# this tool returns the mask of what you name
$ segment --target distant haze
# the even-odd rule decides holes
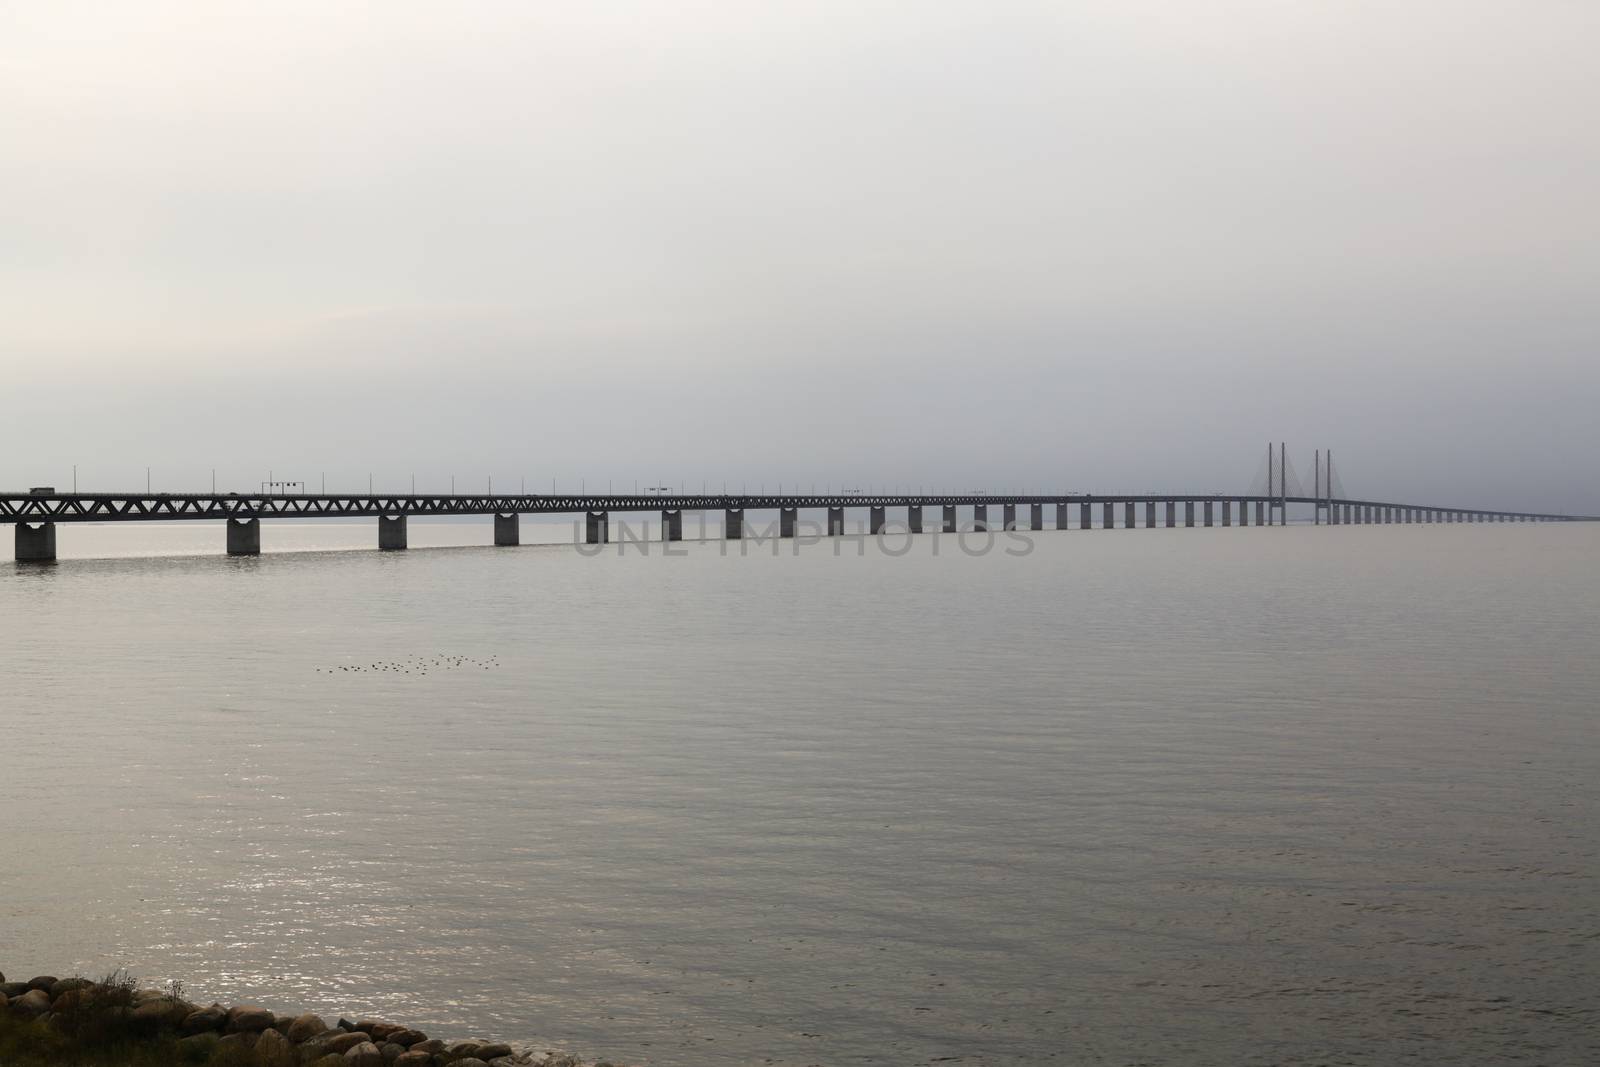
[[[1467,505],[1600,510],[1600,132],[1600,5],[1582,2],[1293,2],[671,3],[54,3],[0,4],[0,487],[69,483],[74,462],[83,488],[155,488],[255,487],[269,472],[339,489],[449,486],[633,488],[634,483],[1243,490],[1269,440],[1285,439],[1308,480],[1311,449],[1331,446],[1351,494]]]

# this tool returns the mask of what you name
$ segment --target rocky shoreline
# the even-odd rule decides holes
[[[577,1058],[557,1051],[483,1040],[443,1041],[414,1028],[374,1018],[338,1019],[332,1024],[313,1012],[286,1014],[251,1004],[198,1004],[187,1000],[179,983],[162,990],[142,987],[120,972],[100,980],[42,975],[23,981],[8,981],[0,972],[0,1005],[11,1019],[56,1039],[89,1045],[140,1044],[173,1049],[185,1063],[259,1064],[265,1067],[525,1067],[589,1067]],[[602,1062],[591,1067],[614,1067]]]

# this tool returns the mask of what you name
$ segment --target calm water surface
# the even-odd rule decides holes
[[[149,979],[183,978],[194,996],[385,1015],[446,1035],[541,1040],[595,1057],[658,1065],[1595,1063],[1600,1060],[1600,526],[1353,527],[1040,533],[1031,554],[970,557],[925,537],[901,556],[686,545],[683,557],[582,557],[571,546],[284,552],[238,561],[219,556],[215,526],[62,528],[59,566],[0,568],[0,967],[10,975],[126,967]],[[372,526],[266,526],[267,548],[370,547]],[[484,543],[488,526],[412,524],[411,544]]]

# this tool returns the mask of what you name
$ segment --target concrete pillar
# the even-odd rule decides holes
[[[609,528],[608,512],[586,512],[585,541],[589,544],[604,544],[609,542]]]
[[[1070,525],[1069,514],[1070,505],[1063,502],[1058,502],[1055,506],[1055,529],[1062,530],[1068,529]]]
[[[1165,526],[1173,529],[1176,525],[1176,502],[1172,501],[1165,501]]]
[[[869,534],[876,536],[883,532],[886,519],[886,509],[882,506],[870,506],[869,511]]]
[[[229,518],[226,522],[226,551],[228,556],[250,556],[259,555],[261,550],[260,527],[260,519],[254,517],[246,519]]]
[[[56,526],[52,521],[34,525],[18,521],[15,525],[15,558],[17,562],[54,562],[56,558]]]
[[[1185,520],[1184,523],[1185,527],[1193,527],[1195,524],[1195,509],[1193,501],[1184,501]]]
[[[1258,499],[1255,503],[1255,526],[1260,527],[1266,525],[1266,509],[1265,502]]]
[[[1092,528],[1092,505],[1088,502],[1080,502],[1080,529],[1088,529]]]
[[[683,540],[682,525],[682,510],[664,510],[661,514],[662,532],[663,541],[670,542],[676,542]]]
[[[1213,502],[1208,500],[1203,502],[1203,524],[1206,528],[1213,526]]]
[[[520,544],[520,519],[518,514],[505,514],[497,513],[494,517],[494,545],[499,546],[516,546]]]
[[[921,534],[923,530],[923,509],[921,505],[909,505],[907,511],[907,523],[909,531],[913,534]]]
[[[796,536],[797,516],[797,508],[780,508],[779,521],[779,538],[792,538]]]
[[[988,530],[987,511],[987,505],[975,505],[973,510],[974,514],[973,526],[974,530],[982,532]]]
[[[1115,515],[1114,504],[1109,501],[1102,501],[1102,529],[1115,529]]]
[[[1156,519],[1156,505],[1154,501],[1146,501],[1146,509],[1145,524],[1146,528],[1155,528],[1157,524]]]
[[[724,538],[731,540],[744,538],[744,509],[725,508],[724,521]]]
[[[942,532],[947,533],[954,533],[958,531],[957,509],[956,505],[942,505]]]
[[[1013,531],[1017,529],[1016,514],[1016,505],[1013,503],[1006,503],[1002,505],[1002,529],[1008,531]]]
[[[833,536],[842,536],[845,530],[844,513],[844,507],[829,507],[827,511],[828,535]]]
[[[1030,530],[1042,530],[1044,527],[1043,512],[1043,505],[1038,503],[1030,504]]]
[[[1135,515],[1136,507],[1135,502],[1131,501],[1126,501],[1124,507],[1124,527],[1129,529],[1136,528],[1136,523]]]
[[[1228,500],[1224,500],[1221,504],[1221,526],[1226,527],[1231,527],[1231,506],[1232,502]]]
[[[407,535],[406,516],[402,514],[391,516],[379,514],[378,519],[379,550],[402,550],[407,548]]]

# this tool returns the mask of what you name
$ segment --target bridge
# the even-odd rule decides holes
[[[408,517],[493,515],[494,545],[519,545],[521,514],[582,514],[586,544],[608,543],[611,513],[659,513],[663,540],[681,541],[684,512],[722,511],[726,539],[741,539],[752,531],[747,512],[776,512],[778,538],[796,537],[801,510],[825,511],[828,536],[843,536],[847,509],[866,509],[868,533],[925,533],[925,510],[937,510],[937,533],[991,530],[991,509],[998,509],[1001,530],[1248,526],[1285,525],[1290,505],[1311,506],[1315,522],[1330,524],[1537,522],[1596,521],[1594,516],[1507,511],[1337,497],[1276,494],[1172,494],[1114,495],[1063,493],[1046,495],[814,493],[498,495],[376,494],[61,493],[37,490],[0,494],[0,523],[14,524],[16,560],[44,563],[56,559],[56,526],[60,523],[155,521],[224,521],[228,555],[259,555],[263,519],[376,518],[379,549],[406,549]],[[1044,525],[1048,508],[1053,526]]]
[[[406,549],[408,516],[494,516],[494,545],[519,545],[521,514],[583,514],[585,544],[608,543],[611,513],[660,513],[662,540],[681,541],[684,512],[723,511],[723,538],[737,541],[752,532],[747,511],[777,512],[777,527],[757,536],[797,537],[800,510],[825,510],[827,536],[844,536],[846,509],[866,509],[870,536],[890,532],[889,509],[906,515],[893,532],[924,534],[924,509],[939,509],[937,533],[988,532],[991,508],[999,508],[1002,530],[1089,529],[1108,529],[1144,527],[1178,527],[1181,506],[1183,527],[1249,525],[1253,508],[1254,526],[1287,525],[1289,505],[1310,505],[1315,523],[1333,525],[1444,523],[1597,521],[1595,516],[1493,510],[1348,498],[1329,451],[1315,450],[1312,493],[1307,494],[1282,443],[1269,444],[1250,491],[1242,494],[1026,494],[722,493],[655,491],[643,494],[338,494],[273,491],[302,487],[302,482],[267,481],[261,493],[57,493],[51,486],[0,495],[0,523],[14,523],[16,560],[43,563],[56,560],[56,523],[148,521],[220,521],[225,524],[228,555],[259,555],[263,519],[376,518],[379,550]],[[1053,508],[1053,527],[1045,527],[1045,508]],[[1019,525],[1018,508],[1027,508],[1027,525]]]

